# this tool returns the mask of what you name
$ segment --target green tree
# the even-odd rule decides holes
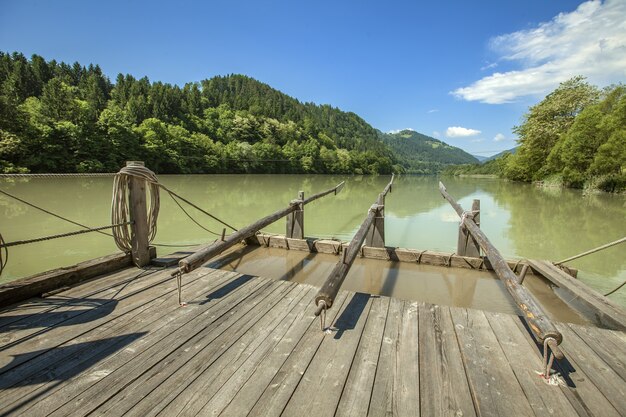
[[[529,112],[525,115],[522,124],[513,129],[518,136],[519,147],[514,156],[509,159],[509,165],[504,173],[507,177],[516,180],[529,181],[539,179],[557,171],[561,163],[554,157],[549,170],[547,164],[548,156],[561,136],[566,133],[576,117],[586,106],[595,102],[598,98],[599,93],[597,88],[588,84],[583,77],[578,76],[560,84],[558,88],[538,104],[530,108]]]

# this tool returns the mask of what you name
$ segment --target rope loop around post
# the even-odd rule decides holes
[[[160,201],[158,180],[154,172],[144,166],[136,165],[131,165],[123,167],[115,176],[114,179],[111,212],[112,224],[118,224],[127,223],[127,225],[113,228],[112,230],[115,243],[118,248],[123,251],[130,251],[132,247],[131,236],[131,230],[129,226],[130,219],[129,202],[129,185],[132,178],[134,177],[142,179],[146,182],[148,191],[150,198],[150,203],[148,211],[148,241],[152,242],[156,236],[157,228],[157,221],[160,205]]]

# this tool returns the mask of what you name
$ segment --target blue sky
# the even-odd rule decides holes
[[[301,100],[330,105],[356,113],[382,132],[408,128],[436,137],[475,154],[488,155],[516,146],[512,129],[531,105],[536,103],[561,82],[580,73],[599,86],[626,80],[626,0],[582,1],[553,0],[497,1],[447,1],[433,2],[405,1],[176,1],[16,1],[0,0],[0,50],[37,54],[61,61],[99,64],[112,81],[119,72],[181,85],[218,75],[242,72]]]

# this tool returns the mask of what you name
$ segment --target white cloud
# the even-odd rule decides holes
[[[434,113],[439,111],[439,109],[430,109],[432,110],[428,110],[427,113],[429,114]]]
[[[410,131],[415,131],[415,129],[409,128],[405,128],[403,129],[392,130],[387,133],[394,134],[407,130]]]
[[[497,133],[493,139],[493,141],[498,142],[500,142],[506,140],[506,138],[503,134],[499,133]]]
[[[439,138],[441,137],[441,133],[437,131],[433,131],[433,133],[432,134],[434,138]]]
[[[479,138],[475,139],[471,139],[470,142],[473,143],[479,143],[484,141],[484,139],[482,138]]]
[[[603,3],[598,0],[592,0],[581,4],[576,10],[568,13],[561,13],[548,22],[540,23],[537,27],[498,36],[490,40],[490,47],[500,54],[502,60],[517,63],[521,68],[505,72],[496,72],[479,80],[468,86],[454,90],[452,94],[465,100],[496,104],[512,102],[524,96],[541,96],[557,87],[559,83],[577,75],[586,76],[591,83],[604,85],[621,81],[626,77],[626,7],[625,0],[607,0]]]
[[[481,131],[479,130],[472,129],[461,127],[456,126],[454,127],[448,127],[445,133],[446,137],[452,138],[457,137],[464,137],[475,136],[481,133]]]
[[[480,68],[481,71],[484,71],[488,69],[494,68],[498,66],[498,63],[494,62],[486,65]]]

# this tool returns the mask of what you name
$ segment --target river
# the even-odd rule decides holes
[[[448,190],[464,208],[469,209],[473,199],[481,199],[481,228],[505,257],[559,260],[626,236],[626,196],[604,194],[584,195],[578,190],[545,189],[495,179],[443,178]],[[236,227],[241,227],[288,204],[302,189],[306,196],[327,189],[345,179],[347,185],[339,195],[322,198],[305,208],[305,235],[350,240],[365,216],[368,209],[390,178],[383,176],[227,175],[162,176],[158,178],[163,184]],[[447,202],[440,197],[435,177],[399,176],[386,200],[386,245],[424,250],[455,251],[459,218]],[[68,218],[95,227],[110,223],[111,177],[67,178],[0,179],[0,188],[27,201]],[[93,233],[10,248],[7,266],[0,278],[2,282],[112,253],[117,250],[110,237]],[[0,194],[0,231],[7,242],[73,231],[79,228]],[[626,280],[626,243],[569,263],[580,270],[579,278],[600,292],[606,292]],[[162,192],[156,243],[182,246],[209,242],[216,238],[188,219],[168,195]],[[186,208],[204,227],[221,234],[222,226],[194,209]],[[286,223],[282,220],[265,229],[271,233],[284,233]],[[610,297],[626,306],[626,287]],[[174,251],[176,247],[158,247],[159,255]]]

